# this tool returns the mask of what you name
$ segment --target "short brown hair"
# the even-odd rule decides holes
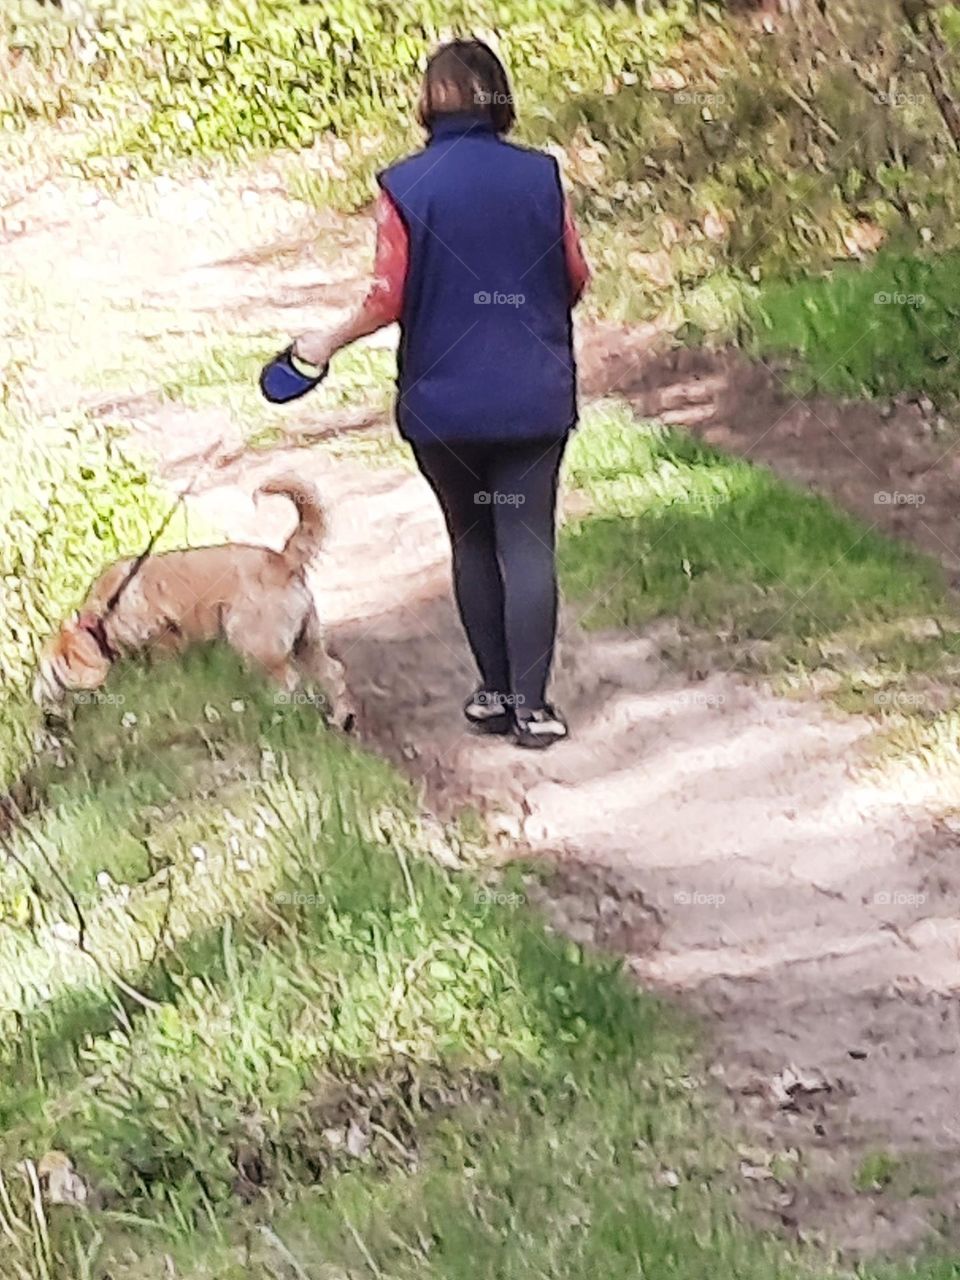
[[[421,89],[417,112],[418,122],[429,130],[438,118],[448,114],[467,113],[489,122],[498,134],[508,132],[515,122],[516,116],[510,82],[502,62],[486,43],[474,39],[452,41],[439,47],[429,59]]]

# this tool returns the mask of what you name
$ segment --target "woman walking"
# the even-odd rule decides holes
[[[478,733],[512,733],[518,746],[546,748],[568,734],[564,718],[546,699],[557,625],[555,522],[557,479],[565,444],[578,416],[571,311],[589,276],[554,158],[503,141],[516,119],[509,82],[501,62],[487,45],[473,40],[448,43],[435,52],[426,69],[417,116],[429,136],[424,149],[379,174],[375,280],[360,310],[335,332],[304,334],[293,346],[296,357],[323,366],[339,348],[394,321],[400,321],[396,422],[441,505],[451,541],[455,590],[460,616],[480,674],[480,686],[463,707],[468,723]]]

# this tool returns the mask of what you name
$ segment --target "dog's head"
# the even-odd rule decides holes
[[[47,643],[42,650],[34,686],[34,700],[41,705],[60,704],[69,692],[95,690],[104,684],[112,664],[111,657],[106,651],[102,636],[98,635],[99,621],[89,615],[74,614]]]

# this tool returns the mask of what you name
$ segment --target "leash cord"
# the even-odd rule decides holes
[[[135,559],[124,577],[108,599],[101,617],[101,622],[111,615],[116,607],[121,596],[140,570],[186,497],[191,491],[199,475],[199,468],[187,488],[182,490],[161,523],[152,534],[145,548]]]

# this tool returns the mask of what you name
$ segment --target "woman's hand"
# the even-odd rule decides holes
[[[293,347],[293,355],[306,363],[321,367],[328,364],[336,348],[332,342],[329,334],[321,331],[313,331],[304,334],[295,340]]]

